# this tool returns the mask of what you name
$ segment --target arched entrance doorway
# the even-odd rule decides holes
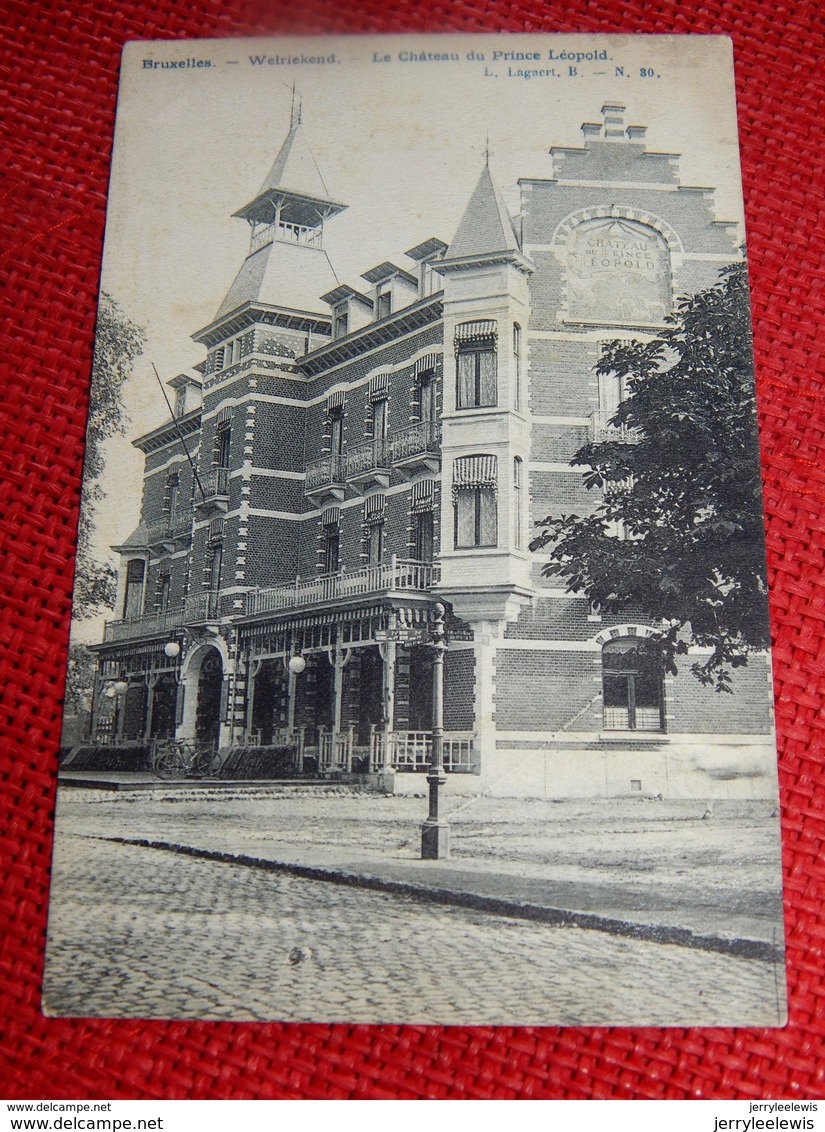
[[[204,655],[199,671],[197,683],[197,704],[195,718],[195,739],[217,748],[219,744],[221,717],[221,695],[223,680],[223,662],[218,649],[210,648]]]

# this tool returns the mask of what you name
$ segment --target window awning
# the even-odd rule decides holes
[[[497,336],[497,322],[493,320],[478,320],[457,324],[455,331],[455,340],[456,346],[465,345],[485,340],[495,340]]]
[[[435,482],[433,479],[425,479],[413,484],[411,491],[411,509],[412,513],[419,513],[432,510],[434,506]]]
[[[453,470],[452,487],[454,496],[458,491],[485,488],[497,491],[497,456],[484,454],[461,457],[453,461]]]

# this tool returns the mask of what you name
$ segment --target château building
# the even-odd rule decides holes
[[[419,244],[365,270],[355,283],[339,283],[328,258],[327,234],[348,219],[315,166],[301,121],[295,121],[258,193],[234,215],[250,227],[249,251],[211,322],[193,335],[206,354],[194,373],[171,378],[175,417],[134,442],[146,458],[140,525],[122,545],[118,607],[99,647],[93,739],[125,751],[171,735],[212,742],[241,773],[250,759],[287,757],[303,773],[395,773],[394,789],[422,788],[414,774],[428,763],[432,710],[432,624],[436,602],[447,609],[444,711],[446,768],[467,788],[564,796],[632,793],[771,795],[775,789],[768,657],[756,657],[735,673],[732,697],[702,688],[688,671],[654,680],[628,663],[632,643],[656,630],[642,618],[610,618],[542,576],[543,556],[528,549],[536,519],[594,507],[570,458],[590,438],[620,437],[610,422],[624,390],[594,369],[607,340],[655,336],[679,296],[714,284],[721,267],[740,257],[736,225],[716,219],[712,189],[680,184],[677,155],[648,150],[643,127],[625,126],[623,106],[611,104],[583,128],[582,144],[551,149],[545,178],[520,180],[521,212],[512,218],[486,163],[456,233],[422,234]]]

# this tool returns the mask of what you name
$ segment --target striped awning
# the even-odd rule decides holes
[[[436,371],[441,361],[441,356],[437,353],[430,353],[420,358],[414,363],[413,374],[416,379],[424,373]]]
[[[211,520],[209,527],[209,535],[210,541],[213,541],[222,539],[224,535],[224,517],[219,517]]]
[[[452,483],[453,495],[462,490],[468,490],[480,488],[488,488],[497,491],[497,458],[493,455],[471,455],[456,459],[453,463],[453,474]]]
[[[337,506],[333,506],[324,509],[321,514],[321,524],[326,527],[331,526],[337,526],[340,522],[341,509]]]
[[[345,401],[345,390],[339,390],[329,395],[326,400],[325,407],[327,414],[342,409]]]
[[[369,524],[375,523],[383,521],[385,510],[386,498],[384,494],[379,492],[366,497],[364,501],[364,521]]]
[[[455,342],[457,346],[476,341],[496,339],[497,335],[497,322],[493,320],[477,320],[457,325],[455,331]]]
[[[411,492],[411,509],[412,513],[419,513],[432,510],[434,505],[435,483],[434,479],[427,479],[416,482],[412,485]]]
[[[225,406],[220,409],[216,415],[216,420],[218,424],[223,424],[231,421],[232,415],[232,410],[231,406]]]
[[[388,396],[388,375],[386,373],[373,376],[370,380],[368,396],[369,401],[373,402],[386,399]]]

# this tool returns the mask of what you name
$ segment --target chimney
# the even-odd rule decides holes
[[[604,126],[604,139],[622,139],[626,138],[624,123],[624,116],[626,108],[623,104],[615,103],[605,103],[601,110]]]

